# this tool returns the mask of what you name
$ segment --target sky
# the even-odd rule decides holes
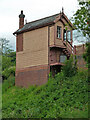
[[[68,16],[66,17],[71,18],[75,12],[78,8],[79,7],[78,5],[78,1],[76,0],[0,0],[0,29],[1,27],[0,32],[0,38],[7,38],[5,39],[10,40],[10,44],[11,44],[14,50],[15,50],[16,41],[16,37],[13,35],[13,31],[14,33],[19,27],[19,17],[18,17],[22,9],[25,15],[25,19],[27,19],[27,23],[28,22],[42,18],[52,15],[53,15],[60,12],[62,10],[62,6],[64,9],[64,13]]]

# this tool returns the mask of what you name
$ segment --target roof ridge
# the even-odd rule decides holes
[[[26,23],[27,24],[28,24],[38,21],[49,18],[50,17],[51,17],[61,14],[59,13],[49,16],[42,18],[36,20]]]
[[[61,17],[58,17],[60,15],[60,16],[64,16],[65,19],[66,19],[66,22],[69,22],[69,24],[74,29],[73,25],[64,13],[59,13],[29,22],[24,25],[23,28],[20,29],[13,33],[16,34],[18,33],[26,32],[34,29],[36,29],[41,27],[44,27],[49,25],[55,24],[56,22],[55,19],[59,20]],[[58,18],[57,17],[58,17]]]

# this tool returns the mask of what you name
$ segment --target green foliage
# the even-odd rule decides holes
[[[8,79],[9,76],[15,76],[15,61],[16,63],[15,57],[2,56],[2,76],[3,80]],[[14,52],[14,54],[15,54],[15,53]]]
[[[2,93],[5,93],[8,89],[9,88],[15,85],[15,77],[10,77],[6,80],[4,80],[4,83],[2,85]]]
[[[70,77],[74,76],[77,72],[77,63],[76,56],[71,56],[69,60],[66,60],[65,64],[62,68],[62,72],[63,72],[65,77]]]
[[[7,68],[8,68],[12,65],[11,60],[11,58],[6,56],[2,56],[2,71]]]
[[[86,2],[79,2],[80,7],[76,12],[74,15],[74,23],[75,27],[80,31],[78,32],[82,32],[84,36],[88,38],[89,40],[90,36],[90,27],[89,29],[90,25],[90,12],[89,14],[90,10],[89,12],[90,1]]]
[[[3,56],[3,70],[2,74],[4,79],[2,86],[2,94],[3,92],[2,99],[2,114],[3,118],[87,118],[88,116],[88,108],[87,110],[88,102],[88,91],[87,87],[88,83],[87,75],[87,71],[78,71],[77,73],[76,65],[76,61],[75,59],[73,63],[73,57],[65,63],[65,65],[63,68],[62,72],[57,74],[54,79],[52,76],[52,73],[49,74],[49,79],[47,83],[41,86],[31,86],[28,88],[27,89],[25,88],[16,87],[15,84],[15,52],[11,53],[6,55],[8,56]],[[68,69],[68,74],[67,72]]]
[[[16,65],[16,52],[12,52],[8,54],[7,53],[7,57],[11,58],[11,61],[12,65]]]
[[[86,43],[86,51],[83,55],[83,57],[87,63],[87,64],[90,69],[90,43],[88,43],[90,42]]]
[[[2,111],[1,113],[2,105],[2,84],[0,82],[0,119],[2,119]]]
[[[85,70],[81,71],[78,71],[77,74],[71,77],[65,77],[63,72],[57,74],[54,79],[50,73],[50,77],[48,81],[45,85],[39,86],[31,86],[28,88],[21,88],[13,86],[13,83],[9,88],[8,85],[10,85],[10,83],[6,85],[4,84],[5,86],[3,86],[3,98],[2,96],[3,101],[2,102],[3,106],[2,113],[3,118],[88,118],[88,77],[87,73],[89,73]],[[10,89],[5,89],[4,87],[7,86],[7,87],[5,87]],[[5,82],[7,82],[6,80]],[[11,81],[12,83],[12,80]]]
[[[12,47],[9,45],[9,43],[10,41],[5,38],[0,38],[1,47],[0,45],[1,49],[1,51],[0,51],[2,55],[6,55],[12,52],[14,50],[10,48]]]
[[[7,68],[2,72],[2,75],[3,79],[7,79],[11,76],[15,76],[15,71],[16,67],[14,66]]]
[[[6,79],[8,79],[8,77],[13,76],[15,76],[15,72],[16,58],[16,52],[12,52],[6,55],[2,56],[2,75],[3,81]]]
[[[15,66],[16,62],[16,52],[12,52],[8,54],[6,55],[8,56],[2,56],[2,70],[3,70],[10,67],[11,66]]]
[[[7,79],[11,76],[15,76],[15,72],[16,58],[16,52],[11,52],[13,51],[10,47],[9,42],[10,41],[5,39],[5,38],[0,38],[1,48],[2,48],[1,51],[2,54],[0,56],[1,59],[0,58],[0,64],[2,64],[2,67],[0,67],[0,74],[2,74],[2,76],[3,80]],[[1,70],[2,68],[2,72]],[[2,59],[2,62],[1,60]]]

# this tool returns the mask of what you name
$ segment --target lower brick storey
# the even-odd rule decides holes
[[[16,71],[16,77],[15,84],[16,86],[29,87],[31,85],[40,85],[45,84],[48,80],[48,75],[50,70],[49,65],[40,65],[42,66],[37,66],[26,68],[25,68],[21,70]]]

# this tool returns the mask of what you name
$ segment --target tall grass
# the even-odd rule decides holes
[[[88,118],[88,77],[86,69],[84,72],[84,70],[82,71],[78,71],[77,74],[71,77],[65,77],[63,72],[57,74],[54,79],[52,76],[50,76],[48,81],[45,85],[39,86],[31,86],[27,89],[13,86],[14,85],[12,81],[15,79],[13,78],[14,79],[10,81],[12,83],[8,83],[6,82],[3,86],[3,107],[2,112],[3,118]]]

